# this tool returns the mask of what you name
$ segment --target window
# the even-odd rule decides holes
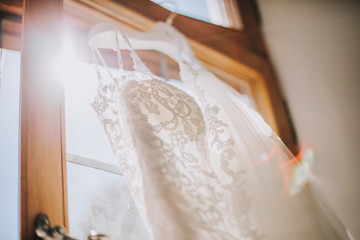
[[[97,75],[92,64],[81,61],[76,54],[75,50],[70,47],[65,50],[64,60],[62,66],[59,70],[65,90],[66,147],[67,151],[67,180],[70,235],[78,239],[86,239],[91,230],[109,235],[114,239],[148,239],[147,231],[129,192],[124,178],[118,168],[117,161],[114,157],[109,142],[101,124],[98,120],[95,112],[90,105],[97,93]]]
[[[258,42],[251,41],[252,37],[243,32],[235,31],[184,17],[179,15],[175,20],[176,27],[190,38],[190,43],[199,59],[216,74],[235,87],[252,95],[261,112],[275,128],[280,119],[282,123],[279,127],[280,134],[291,146],[292,142],[289,129],[281,102],[281,98],[268,60],[261,54],[263,50],[256,48]],[[64,127],[62,107],[62,100],[52,102],[55,107],[49,107],[45,115],[35,114],[32,107],[26,100],[22,92],[23,102],[22,111],[29,114],[23,114],[24,126],[30,126],[22,137],[22,154],[27,168],[23,169],[25,175],[22,184],[23,191],[28,194],[22,195],[22,212],[21,216],[22,226],[22,239],[29,239],[33,236],[32,221],[37,212],[44,211],[49,214],[54,224],[68,226],[67,219],[68,212],[66,203],[67,194],[65,174],[66,170],[64,161],[66,154],[64,146]],[[125,28],[143,31],[149,30],[155,21],[167,19],[169,12],[149,1],[142,0],[134,1],[82,1],[68,0],[64,2],[65,24],[73,26],[72,36],[77,43],[78,51],[83,51],[80,58],[89,58],[86,48],[88,31],[90,27],[99,22],[112,22]],[[22,1],[5,1],[1,2],[2,16],[2,46],[9,45],[20,51]],[[50,24],[58,15],[62,1],[42,1],[35,4],[29,4],[34,0],[25,0],[28,13],[27,17],[43,17],[43,24]],[[54,100],[51,96],[58,96],[58,85],[54,85],[51,78],[48,82],[26,82],[23,86],[25,92],[31,89],[41,89],[45,90],[40,97],[47,97]],[[29,52],[24,52],[26,66],[40,67],[34,62],[36,58],[29,59]],[[85,171],[96,171],[76,164],[72,168],[81,168]],[[25,31],[22,36],[26,37],[29,25],[24,25]],[[79,162],[87,158],[83,156],[75,161]],[[40,101],[45,105],[51,103],[47,101]],[[99,174],[111,174],[100,170]],[[36,12],[37,16],[30,14]]]
[[[184,0],[165,1],[157,0],[152,0],[152,1],[169,10],[173,12],[204,21],[218,25],[226,27],[233,28],[238,30],[242,29],[242,24],[240,16],[240,13],[237,2],[233,0],[228,1],[224,0],[198,0],[200,1]]]

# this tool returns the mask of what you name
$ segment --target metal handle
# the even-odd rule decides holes
[[[66,234],[66,229],[62,226],[58,226],[52,227],[51,224],[50,220],[47,214],[43,213],[40,213],[36,216],[34,224],[35,234],[34,240],[42,240],[40,239],[47,240],[78,240],[74,238],[73,238]],[[98,234],[95,230],[91,230],[88,236],[88,240],[98,240],[109,239],[108,235],[102,234]]]
[[[98,234],[96,231],[92,230],[91,230],[88,237],[88,240],[98,240],[109,239],[109,236],[108,236],[104,234]]]
[[[34,224],[35,234],[35,240],[42,240],[40,239],[47,240],[75,240],[77,239],[73,238],[66,234],[66,228],[62,226],[58,226],[52,227],[51,224],[50,220],[47,214],[44,213],[40,213],[36,216]]]

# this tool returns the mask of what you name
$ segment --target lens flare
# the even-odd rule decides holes
[[[288,192],[290,196],[294,196],[299,193],[304,186],[311,180],[312,175],[312,171],[311,171],[313,164],[314,155],[312,149],[303,147],[297,155],[293,158],[287,161],[280,164],[280,169],[283,175],[284,181],[284,192]]]

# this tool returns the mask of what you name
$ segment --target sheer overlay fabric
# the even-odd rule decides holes
[[[175,28],[163,23],[155,25],[169,32],[170,40],[179,45],[180,76],[184,84],[184,91],[153,75],[132,49],[128,39],[118,28],[114,27],[114,37],[120,45],[127,45],[134,63],[134,71],[126,71],[119,67],[119,72],[116,76],[108,70],[97,68],[99,80],[98,93],[93,103],[93,107],[110,141],[138,209],[144,220],[152,239],[160,240],[179,239],[275,239],[347,239],[345,229],[337,219],[318,192],[314,191],[310,184],[299,183],[296,194],[288,194],[293,183],[285,177],[286,173],[291,177],[299,169],[301,163],[293,161],[294,157],[274,132],[244,97],[201,66],[196,60],[182,35]],[[98,49],[94,48],[94,55],[106,65]],[[117,53],[121,60],[121,55],[119,46]]]

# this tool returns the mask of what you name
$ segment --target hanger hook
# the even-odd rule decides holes
[[[175,12],[171,12],[171,13],[167,18],[165,22],[166,23],[169,25],[172,25],[173,21],[173,20],[177,15],[177,13]]]
[[[174,1],[160,1],[162,2],[158,2],[157,4],[165,8],[164,5],[169,4],[173,6],[173,11],[169,10],[169,8],[167,8],[167,9],[172,12],[171,13],[167,18],[165,21],[165,23],[170,24],[168,25],[172,25],[173,21],[173,20],[177,15],[179,11],[179,5]]]

